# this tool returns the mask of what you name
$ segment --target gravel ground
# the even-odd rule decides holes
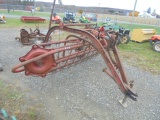
[[[68,68],[56,73],[51,73],[45,78],[25,76],[24,73],[19,73],[15,74],[11,72],[11,68],[18,63],[19,63],[18,58],[26,54],[30,50],[31,46],[22,46],[20,42],[15,40],[15,37],[19,36],[19,29],[11,28],[13,29],[0,29],[0,62],[3,66],[4,71],[0,73],[0,78],[10,84],[21,87],[24,92],[25,90],[26,99],[30,99],[30,103],[41,103],[45,108],[40,112],[44,113],[45,120],[120,120],[160,120],[160,75],[154,75],[150,73],[136,68],[123,63],[127,76],[129,80],[135,80],[134,88],[137,92],[139,96],[137,102],[133,101],[128,98],[127,103],[128,107],[124,108],[120,105],[118,101],[124,97],[113,80],[109,76],[102,72],[105,65],[101,57],[97,56],[93,59],[88,60],[73,67]]]

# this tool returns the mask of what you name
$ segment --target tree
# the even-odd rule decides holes
[[[35,2],[35,0],[14,0],[16,4],[23,5],[32,5],[33,6]]]

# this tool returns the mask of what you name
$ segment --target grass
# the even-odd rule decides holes
[[[3,81],[0,78],[0,108],[2,108],[6,111],[9,116],[14,116],[19,120],[36,120],[40,118],[37,118],[37,109],[41,108],[41,106],[37,106],[35,103],[34,105],[28,104],[26,103],[28,102],[24,99],[24,95],[21,93],[24,93],[24,91],[22,91],[18,88],[13,85],[8,85]],[[39,115],[41,116],[42,119],[43,117],[43,115]],[[27,104],[27,106],[28,107],[24,107],[26,105]],[[23,105],[23,108],[22,106]]]
[[[38,23],[30,22],[25,23],[21,21],[20,17],[22,16],[32,16],[31,11],[30,13],[30,11],[13,11],[15,12],[11,11],[10,13],[7,13],[7,10],[0,10],[0,13],[6,15],[4,16],[12,15],[17,16],[20,18],[12,18],[8,17],[8,19],[6,16],[6,23],[4,24],[0,24],[0,28],[14,28],[12,27],[16,28],[20,28],[19,27],[23,28],[27,27],[25,28],[29,27],[36,28],[36,26],[43,27],[47,27],[48,29],[49,23],[50,13],[48,12],[49,13],[41,12],[36,12],[33,16],[41,17],[43,18],[44,17],[48,17],[44,23],[42,22]]]
[[[48,28],[49,24],[49,20],[47,20],[43,23],[36,23],[32,22],[26,23],[22,22],[20,19],[14,18],[6,18],[6,23],[4,24],[0,24],[0,28],[21,28],[19,29],[25,28],[23,29],[27,28],[31,28],[29,27],[34,28],[36,28],[36,26],[43,27],[44,27]]]
[[[13,13],[12,9],[8,14],[7,10],[0,10],[0,13],[5,15],[9,15],[20,16],[32,16],[32,14],[30,11],[19,11],[15,10]],[[33,16],[44,17],[50,17],[50,13],[48,12],[35,12],[35,14],[33,14]]]
[[[121,44],[117,47],[119,48],[122,59],[130,64],[139,68],[141,68],[152,73],[156,74],[160,74],[160,53],[153,51],[153,49],[151,45],[150,46],[149,42],[140,43],[132,42],[132,41],[127,44]]]
[[[123,59],[132,65],[143,69],[153,73],[156,74],[160,74],[160,57],[160,53],[154,51],[152,46],[148,43],[150,42],[137,43],[132,41],[127,44],[120,44],[118,47],[121,52]],[[130,29],[132,35],[133,28],[134,29],[138,28],[143,29],[155,29],[157,33],[155,34],[160,34],[160,30],[159,27],[155,26],[141,25],[134,24],[131,26],[128,24],[119,24],[119,25],[124,27],[125,28]]]

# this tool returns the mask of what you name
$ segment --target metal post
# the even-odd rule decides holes
[[[34,13],[36,10],[36,0],[35,0],[34,7]]]
[[[125,97],[121,100],[119,100],[119,102],[125,109],[127,106],[126,102],[127,96],[128,95],[125,95]],[[130,88],[134,87],[133,86],[133,82],[135,81],[130,81]]]
[[[134,14],[137,2],[137,0],[135,0],[134,8],[132,14],[132,19],[130,27],[131,25],[132,27],[132,25],[134,18]]]
[[[56,0],[54,0],[53,3],[51,12],[49,24],[49,30],[51,28],[52,16],[54,9]]]
[[[99,14],[100,10],[101,3],[99,3],[99,8],[98,12]]]

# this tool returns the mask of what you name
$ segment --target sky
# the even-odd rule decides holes
[[[85,6],[89,6],[106,7],[116,8],[125,9],[132,10],[134,9],[134,5],[136,0],[61,0],[64,5],[68,5]],[[156,13],[160,14],[160,0],[137,0],[136,9],[134,10],[141,12],[145,11],[150,7],[151,7],[151,11],[154,11],[152,10],[156,9]],[[36,1],[53,2],[53,0],[36,0]],[[58,4],[58,0],[56,0],[57,5]]]

